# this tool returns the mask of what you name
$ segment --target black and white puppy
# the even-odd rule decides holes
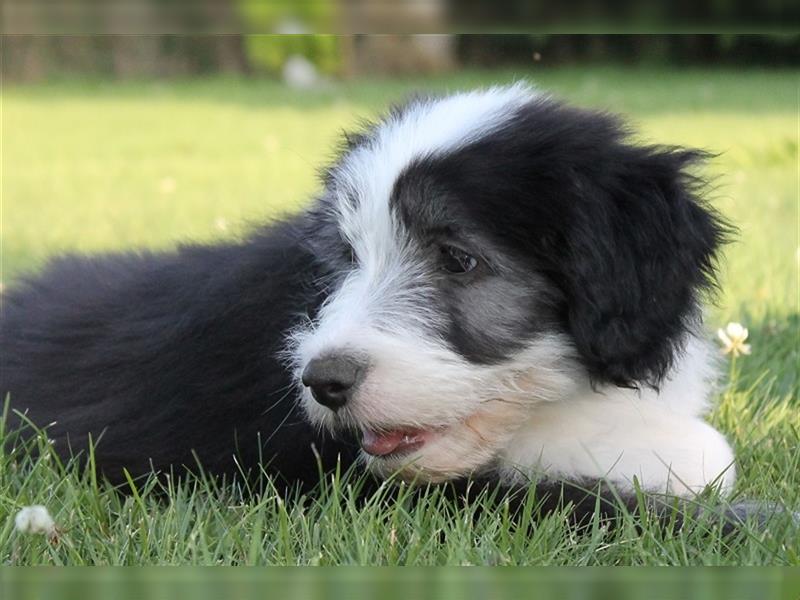
[[[173,252],[61,257],[6,292],[2,309],[1,387],[15,409],[43,427],[64,455],[84,448],[90,436],[97,441],[96,464],[109,479],[196,464],[195,454],[208,472],[225,473],[258,467],[289,483],[314,484],[322,467],[360,462],[373,472],[421,482],[440,482],[472,476],[513,484],[534,475],[552,480],[608,480],[625,493],[637,484],[649,491],[687,497],[713,484],[728,491],[734,482],[733,452],[725,438],[702,419],[708,405],[713,356],[703,339],[699,308],[701,292],[713,285],[715,259],[726,227],[698,197],[700,181],[690,172],[703,153],[686,149],[636,144],[616,117],[570,107],[521,83],[438,98],[417,98],[346,140],[338,159],[323,174],[324,190],[306,212],[266,227],[240,242],[182,247]]]

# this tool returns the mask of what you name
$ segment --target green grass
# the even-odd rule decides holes
[[[251,224],[297,209],[316,192],[315,168],[324,162],[339,131],[415,89],[453,89],[526,77],[576,103],[626,112],[648,140],[699,146],[721,154],[706,168],[715,185],[711,200],[740,230],[738,241],[727,248],[718,303],[707,308],[708,333],[732,319],[749,326],[753,355],[740,358],[720,382],[712,422],[727,434],[736,447],[740,474],[736,496],[763,499],[800,509],[800,401],[798,397],[798,348],[800,340],[798,202],[800,197],[798,71],[639,70],[588,68],[491,73],[469,72],[443,79],[376,81],[341,84],[316,92],[292,92],[273,82],[216,79],[179,82],[117,83],[98,81],[67,81],[31,86],[5,86],[2,101],[2,275],[5,285],[62,249],[94,251],[135,246],[168,247],[185,240],[212,240],[235,235]],[[272,493],[255,499],[237,488],[193,480],[158,495],[147,482],[135,496],[121,496],[70,465],[62,466],[45,451],[37,460],[20,451],[0,456],[0,562],[18,564],[343,564],[800,564],[800,539],[777,520],[763,533],[748,527],[733,541],[692,530],[670,535],[646,523],[640,532],[629,518],[613,533],[596,528],[580,536],[564,525],[563,515],[550,515],[532,531],[514,526],[504,511],[477,511],[452,506],[433,492],[417,503],[376,500],[361,508],[352,501],[352,480],[328,482],[318,501],[304,508],[282,502]],[[63,531],[57,544],[14,533],[11,518],[20,505],[47,504]]]

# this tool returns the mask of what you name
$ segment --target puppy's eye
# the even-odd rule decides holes
[[[440,247],[441,262],[441,266],[444,271],[454,274],[462,274],[473,270],[478,264],[478,260],[466,252],[454,246],[445,245]]]

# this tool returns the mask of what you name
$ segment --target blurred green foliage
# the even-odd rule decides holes
[[[340,74],[342,67],[342,59],[340,51],[340,40],[336,36],[326,35],[270,35],[260,34],[244,36],[244,48],[252,70],[275,74],[279,73],[288,58],[293,55],[299,55],[304,57],[314,64],[320,72],[330,75]]]
[[[289,56],[300,55],[312,62],[322,73],[335,74],[341,70],[342,64],[339,39],[332,35],[311,35],[303,32],[330,30],[336,16],[336,8],[333,2],[257,2],[253,0],[235,0],[235,6],[239,17],[246,31],[271,32],[275,34],[257,34],[245,35],[244,42],[245,52],[252,70],[278,73]]]

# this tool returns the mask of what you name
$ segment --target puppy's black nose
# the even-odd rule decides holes
[[[312,359],[307,365],[302,374],[302,381],[305,386],[309,387],[314,398],[317,402],[335,411],[346,404],[354,391],[362,370],[362,363],[352,357],[345,355],[331,355],[323,357]]]

